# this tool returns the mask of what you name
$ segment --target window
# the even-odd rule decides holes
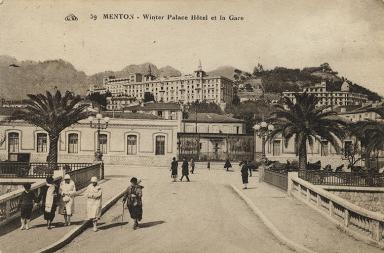
[[[163,112],[162,111],[158,111],[157,114],[157,116],[162,117],[163,117]]]
[[[155,147],[156,145],[156,150],[155,155],[164,155],[165,153],[165,136],[156,136],[156,142]]]
[[[8,134],[8,152],[11,153],[15,153],[19,152],[19,133],[12,132]]]
[[[282,153],[280,152],[281,150],[281,141],[279,140],[274,140],[273,143],[273,156],[278,156]]]
[[[99,136],[99,140],[100,150],[103,154],[106,154],[107,152],[107,134],[100,134]]]
[[[74,133],[72,133],[68,135],[68,153],[78,153],[78,134]]]
[[[137,136],[135,135],[128,135],[127,138],[127,154],[130,155],[136,155],[137,153]]]
[[[39,153],[43,153],[47,152],[47,134],[45,133],[37,133],[37,139],[36,143],[37,143],[36,151]]]
[[[321,156],[328,156],[329,152],[328,141],[321,141]]]

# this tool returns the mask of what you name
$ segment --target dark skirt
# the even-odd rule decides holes
[[[178,172],[177,169],[176,170],[172,170],[171,176],[173,177],[171,178],[177,177]]]
[[[32,214],[33,205],[22,205],[21,208],[21,218],[24,219],[30,219]]]
[[[53,220],[55,216],[56,210],[56,206],[54,206],[53,208],[52,206],[51,212],[47,212],[45,211],[45,207],[42,208],[44,209],[42,209],[44,213],[44,220],[49,221],[53,221]]]
[[[248,182],[248,175],[242,175],[242,180],[243,184],[249,183]]]
[[[143,209],[142,211],[142,207],[141,205],[137,205],[135,206],[128,206],[128,211],[129,209],[130,216],[132,219],[136,219],[140,221],[142,219]]]

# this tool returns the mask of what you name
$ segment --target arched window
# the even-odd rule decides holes
[[[136,155],[137,153],[137,136],[135,135],[128,135],[127,138],[127,154],[130,155]]]
[[[165,136],[156,136],[156,141],[155,145],[156,147],[155,151],[155,155],[165,155]]]
[[[37,133],[36,147],[36,151],[39,153],[43,153],[47,152],[47,134],[45,133]]]
[[[99,135],[99,139],[100,151],[104,154],[108,153],[107,152],[107,143],[108,139],[107,134],[101,134]]]
[[[10,132],[8,135],[8,152],[11,153],[18,153],[19,151],[19,133],[14,132]]]
[[[78,134],[74,133],[72,133],[68,135],[68,153],[78,153]]]

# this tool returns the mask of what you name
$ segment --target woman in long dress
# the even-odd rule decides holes
[[[96,176],[91,178],[91,183],[87,188],[86,192],[87,200],[87,216],[89,220],[92,220],[93,226],[93,231],[97,232],[97,222],[100,218],[101,214],[102,202],[102,190],[100,186],[97,181],[97,180]]]
[[[59,194],[61,198],[60,200],[59,213],[64,216],[64,218],[65,226],[69,226],[71,222],[71,216],[73,215],[74,211],[74,200],[76,192],[76,190],[75,183],[73,182],[68,174],[66,174],[64,178],[64,181],[61,182],[59,190]]]
[[[56,208],[57,210],[58,198],[59,194],[58,193],[58,188],[55,184],[52,176],[48,176],[46,179],[46,186],[43,187],[41,192],[39,196],[39,201],[41,201],[41,208],[44,213],[44,218],[47,222],[47,229],[51,229],[52,222],[55,216]]]
[[[127,202],[127,206],[131,217],[134,221],[133,229],[137,229],[139,225],[139,223],[138,222],[142,220],[143,211],[142,206],[142,192],[143,186],[139,185],[140,181],[136,180],[138,179],[134,177],[130,179],[131,185],[127,188],[126,192],[123,198],[123,203]]]
[[[245,161],[244,160],[243,165],[241,169],[242,181],[244,185],[244,188],[242,189],[247,189],[248,179],[248,168],[247,161]]]
[[[177,177],[178,173],[178,162],[177,162],[175,157],[173,157],[173,160],[171,164],[171,177],[173,178],[173,182],[176,182]]]

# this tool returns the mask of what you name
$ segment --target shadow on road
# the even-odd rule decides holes
[[[121,226],[128,224],[128,222],[118,222],[116,223],[112,223],[107,225],[101,226],[98,228],[101,230],[105,230],[116,227]]]
[[[153,222],[140,223],[139,226],[141,228],[146,228],[158,225],[165,223],[165,221],[151,221]]]

